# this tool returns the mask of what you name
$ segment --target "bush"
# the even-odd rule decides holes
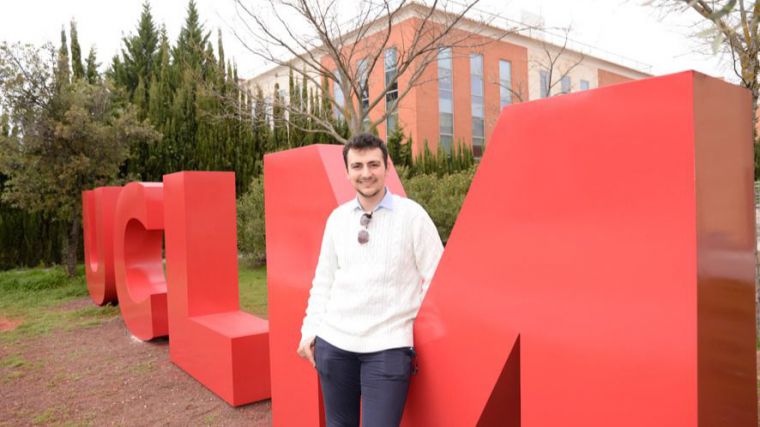
[[[36,269],[24,269],[10,270],[0,274],[0,288],[3,292],[20,291],[41,291],[50,290],[67,286],[72,280],[62,268],[54,268],[44,269],[38,268]]]
[[[446,243],[449,237],[473,178],[475,171],[475,167],[462,171],[440,176],[434,173],[416,175],[410,178],[402,179],[403,184],[408,197],[422,205],[435,223],[442,241]]]
[[[252,267],[265,264],[266,260],[266,246],[265,231],[264,198],[263,176],[258,176],[252,180],[248,192],[239,198],[237,205],[237,219],[238,249],[243,257],[243,262]]]

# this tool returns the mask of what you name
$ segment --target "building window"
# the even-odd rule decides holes
[[[453,140],[453,83],[452,48],[444,48],[439,50],[438,57],[438,87],[439,115],[439,138],[441,146],[449,153]]]
[[[369,125],[369,115],[367,114],[369,106],[369,98],[368,77],[369,65],[368,60],[369,59],[365,58],[358,61],[357,68],[357,74],[360,80],[361,98],[361,105],[362,109],[361,112],[366,115],[363,121],[365,125]]]
[[[571,92],[571,80],[570,76],[565,75],[567,76],[562,77],[561,82],[560,80],[561,86],[561,91],[564,95]]]
[[[548,71],[544,70],[540,70],[540,98],[544,98],[549,96],[549,76]]]
[[[395,110],[398,97],[398,83],[396,78],[397,70],[397,52],[395,48],[390,48],[385,51],[384,60],[386,95],[386,112]],[[393,111],[393,113],[388,115],[386,121],[386,138],[397,129],[398,115],[398,111]]]
[[[334,116],[339,120],[343,120],[343,114],[342,110],[344,106],[345,101],[344,96],[341,85],[341,76],[338,70],[334,71],[335,80],[333,86],[333,97],[335,102],[334,109]]]
[[[499,60],[499,75],[500,97],[500,109],[505,107],[507,105],[512,103],[512,96],[511,73],[511,62],[504,60]]]
[[[471,83],[472,122],[472,144],[474,157],[478,158],[482,156],[485,138],[484,127],[484,95],[483,72],[483,56],[478,54],[471,54],[470,59]]]
[[[587,90],[590,88],[589,83],[587,80],[580,80],[580,90]]]

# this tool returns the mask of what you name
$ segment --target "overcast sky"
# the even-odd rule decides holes
[[[480,9],[517,21],[530,16],[542,18],[548,27],[572,27],[571,38],[575,41],[612,54],[624,56],[648,72],[657,75],[691,69],[735,80],[724,58],[694,53],[700,48],[689,36],[696,15],[691,11],[661,19],[660,13],[648,6],[643,6],[645,0],[481,0]],[[61,27],[74,18],[77,22],[80,42],[84,57],[92,44],[97,48],[99,62],[105,67],[121,45],[121,37],[135,32],[141,10],[142,0],[105,1],[100,0],[13,0],[3,2],[3,12],[0,16],[0,40],[11,42],[21,41],[40,45],[47,41],[59,44]],[[196,0],[201,18],[207,30],[213,30],[213,41],[217,28],[223,31],[225,52],[228,58],[234,58],[238,65],[240,77],[251,77],[264,69],[265,65],[248,54],[243,46],[234,36],[231,29],[240,25],[235,9],[233,0]],[[151,0],[154,21],[165,24],[170,38],[174,43],[185,18],[188,0]],[[258,0],[246,0],[255,7]]]

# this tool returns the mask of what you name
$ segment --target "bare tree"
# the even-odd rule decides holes
[[[320,91],[320,96],[346,121],[350,135],[372,129],[397,112],[399,103],[413,88],[430,80],[425,74],[426,68],[436,60],[439,50],[445,47],[462,48],[475,48],[503,37],[511,31],[492,26],[488,19],[476,21],[464,16],[472,11],[478,0],[459,5],[453,2],[433,0],[429,6],[416,1],[398,0],[358,1],[358,11],[345,22],[346,8],[357,3],[334,0],[278,0],[256,1],[255,5],[235,0],[243,28],[235,29],[235,35],[250,52],[269,63],[285,67]],[[304,115],[316,126],[301,131],[327,133],[339,141],[346,142],[333,121],[313,114],[302,106],[284,105],[288,112]],[[368,79],[379,66],[385,71],[383,84],[368,90]],[[326,81],[338,87],[337,96],[324,88]],[[487,37],[480,34],[485,28],[489,33]],[[376,109],[382,112],[370,115]],[[384,102],[388,108],[380,109]],[[403,77],[403,85],[398,84]]]
[[[559,84],[561,91],[555,94],[567,93],[571,88],[562,88],[562,82],[569,77],[570,73],[574,69],[586,59],[584,53],[578,53],[578,56],[573,58],[568,52],[567,46],[571,29],[568,27],[562,30],[564,38],[561,46],[556,46],[542,41],[542,45],[544,57],[535,61],[533,65],[545,73],[546,84],[541,83],[541,90],[546,92],[541,94],[542,98],[551,96],[553,88]]]
[[[546,77],[546,84],[541,87],[541,97],[545,97],[565,93],[565,90],[552,94],[554,88],[562,83],[565,78],[570,76],[571,72],[585,60],[585,55],[581,52],[572,52],[567,48],[571,27],[560,29],[562,33],[562,42],[558,45],[552,44],[542,40],[542,56],[529,60],[528,66],[529,70],[544,72]],[[509,92],[513,101],[520,102],[528,101],[528,91],[527,82],[523,81],[515,83],[510,80],[506,82],[498,75],[491,75],[489,81],[492,83]]]
[[[734,72],[739,79],[741,85],[751,91],[753,99],[753,128],[756,135],[758,98],[760,94],[760,62],[757,55],[760,50],[760,36],[758,32],[758,25],[760,21],[760,3],[755,1],[733,0],[651,0],[645,3],[661,8],[667,13],[673,12],[680,13],[691,10],[698,14],[699,18],[694,35],[704,40],[710,45],[713,52],[722,51],[730,55]]]

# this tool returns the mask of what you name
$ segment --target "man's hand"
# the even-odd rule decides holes
[[[317,367],[316,366],[314,355],[315,341],[314,339],[304,342],[297,350],[297,354],[301,357],[307,359],[311,363],[313,367]]]

